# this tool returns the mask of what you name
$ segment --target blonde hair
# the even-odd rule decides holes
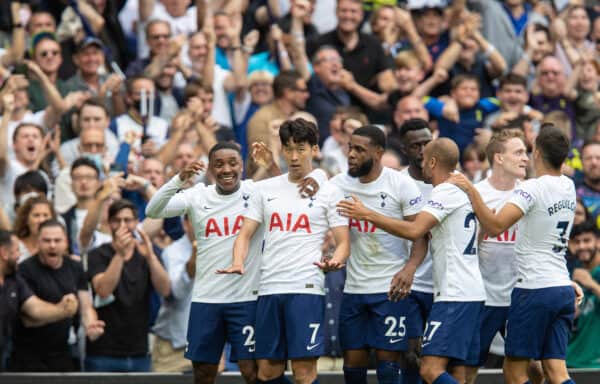
[[[248,85],[249,87],[259,82],[266,82],[272,84],[274,79],[273,75],[269,72],[265,70],[256,70],[258,71],[254,71],[248,75]]]
[[[417,68],[421,69],[422,65],[417,56],[415,52],[411,50],[406,50],[408,51],[403,51],[397,54],[394,60],[395,66],[397,68]]]

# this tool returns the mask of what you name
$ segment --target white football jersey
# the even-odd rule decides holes
[[[521,209],[524,215],[519,222],[519,228],[516,240],[516,253],[518,265],[518,276],[516,287],[531,289],[571,285],[566,264],[565,255],[569,236],[573,222],[576,203],[576,194],[574,185],[572,180],[565,176],[555,176],[545,175],[538,178],[528,180],[520,184],[515,190],[508,202],[515,205]]]
[[[401,270],[408,259],[409,254],[403,244],[403,239],[385,232],[369,222],[350,219],[349,223],[351,238],[351,255],[347,263],[347,272],[344,293],[361,294],[384,293],[389,291],[391,281],[395,273]],[[379,177],[371,183],[361,183],[358,178],[350,176],[346,173],[338,175],[330,180],[343,191],[346,200],[352,195],[357,196],[366,207],[385,216],[402,220],[405,216],[416,215],[424,204],[420,191],[412,180],[396,171],[384,167]]]
[[[467,195],[457,187],[448,183],[443,183],[433,188],[431,196],[423,210],[434,216],[439,223],[431,230],[430,246],[433,262],[434,301],[457,301],[464,302],[485,300],[485,291],[479,267],[477,251],[477,220]]]
[[[259,295],[294,293],[303,293],[324,295],[324,273],[314,263],[322,259],[322,247],[327,231],[331,228],[348,225],[348,220],[337,213],[336,204],[343,199],[343,194],[338,188],[329,182],[323,183],[317,193],[312,198],[301,198],[297,184],[288,181],[288,173],[280,176],[255,183],[256,192],[250,197],[250,206],[245,216],[264,225],[264,244],[262,257]]]
[[[518,227],[517,223],[515,225],[497,236],[492,237],[485,235],[479,245],[479,264],[486,292],[486,305],[491,306],[510,306],[512,289],[515,285],[517,278],[517,263],[515,249],[515,243]],[[504,191],[495,189],[487,179],[476,184],[475,187],[479,192],[486,205],[491,209],[495,209],[498,213],[512,195],[514,189]]]
[[[250,197],[254,193],[256,184],[251,180],[244,180],[237,191],[227,196],[217,193],[215,185],[206,186],[202,184],[198,184],[191,188],[172,194],[184,184],[177,175],[159,189],[153,198],[158,204],[165,199],[169,201],[164,208],[159,211],[164,218],[188,214],[194,229],[197,246],[196,272],[192,297],[192,302],[215,303],[231,303],[256,300],[258,293],[260,254],[262,231],[256,234],[251,242],[245,265],[245,275],[216,274],[216,270],[228,268],[231,264],[233,244],[243,222],[244,215],[248,208]],[[153,206],[149,205],[146,212],[153,217]]]
[[[426,256],[422,263],[417,267],[413,280],[411,290],[426,293],[433,293],[433,267],[431,253],[429,247]],[[411,177],[408,171],[408,166],[399,172],[411,178],[416,184],[422,194],[424,203],[429,200],[433,189],[433,185],[420,180],[417,180]],[[406,254],[410,254],[410,250],[412,246],[412,241],[403,239]]]

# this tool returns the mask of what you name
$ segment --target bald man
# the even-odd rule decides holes
[[[472,358],[471,354],[478,350],[480,315],[485,299],[485,291],[479,268],[477,250],[477,221],[468,197],[460,188],[446,182],[455,169],[459,159],[459,149],[451,139],[439,138],[428,143],[424,151],[423,179],[434,186],[428,202],[412,222],[390,218],[368,209],[357,199],[341,201],[338,205],[341,215],[359,220],[367,220],[377,227],[394,235],[414,241],[430,232],[432,236],[430,241],[433,263],[434,303],[427,322],[423,338],[420,374],[427,383],[452,384],[465,382],[465,360]],[[406,297],[410,291],[410,285],[391,286],[389,296],[393,301]],[[451,362],[451,374],[446,371]]]

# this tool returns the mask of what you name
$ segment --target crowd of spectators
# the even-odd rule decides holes
[[[285,171],[277,129],[283,121],[300,117],[318,124],[321,154],[313,161],[331,175],[347,171],[347,143],[353,130],[368,123],[379,125],[389,138],[384,165],[401,170],[407,163],[405,143],[399,128],[413,117],[428,120],[435,137],[453,138],[461,152],[460,168],[474,183],[489,175],[485,147],[493,132],[505,129],[522,129],[530,150],[543,123],[550,122],[564,130],[573,141],[570,155],[562,170],[575,180],[579,199],[577,224],[570,240],[568,266],[586,293],[569,349],[568,366],[600,368],[597,344],[600,325],[600,250],[596,246],[600,216],[600,5],[595,1],[573,0],[146,0],[13,0],[0,4],[0,171],[0,369],[19,371],[109,371],[190,370],[190,364],[182,359],[197,250],[188,218],[152,220],[143,214],[148,200],[168,179],[199,158],[206,162],[210,147],[223,140],[238,143],[245,158],[245,177],[262,178],[268,174],[263,163],[253,162],[251,144],[261,142],[271,151],[273,164]],[[327,317],[336,319],[344,275],[328,275]],[[328,352],[334,370],[340,351],[335,326],[329,327]],[[195,182],[211,182],[211,174],[201,174]]]

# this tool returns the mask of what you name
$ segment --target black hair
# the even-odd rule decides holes
[[[518,85],[523,86],[526,90],[527,88],[527,79],[524,77],[520,75],[512,73],[510,73],[501,77],[499,81],[499,87],[500,89],[504,87],[506,85]]]
[[[38,234],[41,234],[42,230],[47,227],[60,227],[65,235],[66,235],[66,230],[65,226],[58,220],[53,218],[45,221],[40,224],[38,230]]]
[[[537,137],[535,142],[537,148],[546,164],[556,170],[560,169],[567,157],[570,149],[570,141],[564,132],[553,124],[549,123],[546,123],[541,126],[539,135]]]
[[[12,242],[12,232],[5,230],[0,230],[0,247],[10,246]]]
[[[293,70],[286,70],[280,72],[275,78],[273,82],[273,93],[275,98],[281,98],[283,95],[285,90],[292,89],[296,88],[296,82],[302,78],[301,74],[297,71]]]
[[[16,178],[13,188],[13,192],[15,197],[21,195],[22,193],[29,192],[33,190],[42,193],[45,197],[48,191],[48,187],[47,182],[40,172],[36,170],[32,170],[24,173]]]
[[[374,125],[366,125],[361,127],[360,127],[353,131],[351,135],[356,135],[366,137],[370,139],[371,144],[380,147],[385,150],[387,146],[386,137],[383,131],[378,127]]]
[[[95,162],[92,160],[86,157],[80,157],[75,160],[72,164],[71,169],[71,174],[77,168],[81,167],[82,166],[86,166],[91,168],[95,170],[96,174],[99,176],[100,172]]]
[[[415,131],[425,129],[431,130],[428,122],[420,118],[412,118],[405,121],[400,127],[399,131],[399,135],[403,137],[410,131]]]
[[[312,146],[317,145],[319,135],[315,124],[306,120],[301,118],[298,118],[294,120],[288,120],[281,124],[279,131],[280,140],[282,145],[285,146],[292,140],[296,143],[308,142]]]
[[[130,201],[126,199],[117,200],[110,205],[108,211],[108,218],[109,220],[115,217],[120,211],[124,209],[128,209],[132,210],[134,217],[137,218],[138,216],[138,212],[136,206]]]
[[[241,152],[239,146],[235,143],[227,141],[220,141],[211,148],[208,154],[209,162],[212,157],[213,154],[218,151],[224,149],[228,149],[236,151],[240,156],[241,158]]]
[[[573,225],[572,230],[571,228],[570,238],[572,239],[575,237],[585,233],[592,233],[596,238],[598,235],[598,229],[594,222],[591,220],[587,220],[577,225]]]

